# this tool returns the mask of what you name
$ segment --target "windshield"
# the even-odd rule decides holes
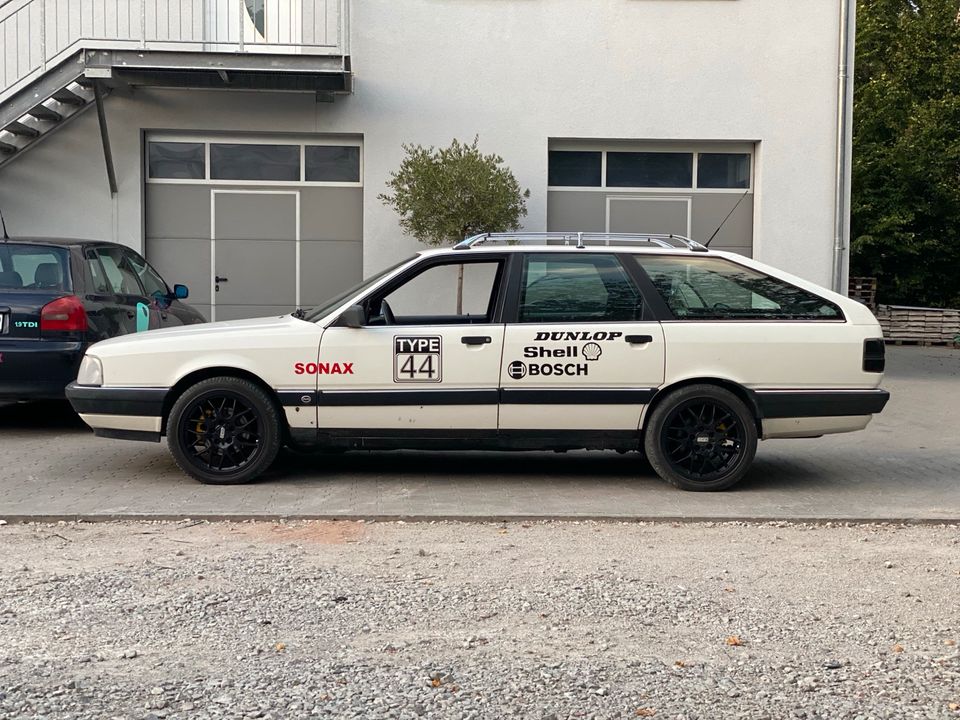
[[[307,321],[312,322],[320,319],[334,310],[348,298],[361,293],[367,288],[375,284],[389,274],[417,257],[413,256],[401,261],[364,280],[358,284],[313,308],[307,312],[303,319]]]

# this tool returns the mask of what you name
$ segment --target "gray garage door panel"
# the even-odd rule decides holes
[[[187,302],[192,305],[209,305],[211,273],[210,262],[210,238],[197,239],[148,238],[146,239],[146,256],[150,262],[171,286],[176,283],[186,284],[191,292]],[[204,315],[209,318],[209,312]]]
[[[301,305],[306,306],[316,305],[359,283],[362,278],[362,242],[334,242],[306,241],[301,243]]]
[[[730,250],[752,257],[753,233],[753,194],[742,195],[738,193],[726,193],[722,194],[696,194],[693,199],[692,238],[704,243],[742,198],[740,204],[727,221],[710,245],[711,249]],[[747,252],[742,251],[747,247]]]
[[[210,195],[208,187],[187,185],[163,184],[147,184],[146,189],[146,237],[151,238],[164,238],[187,239],[201,237],[210,238]]]
[[[297,200],[295,194],[282,194],[244,192],[240,193],[217,193],[215,197],[215,237],[218,241],[222,239],[237,240],[295,240],[297,229]]]
[[[284,305],[293,310],[296,301],[294,277],[296,242],[290,241],[239,240],[216,240],[216,271],[219,276],[225,277],[229,280],[220,284],[220,291],[216,293],[217,319],[221,319],[221,308],[225,305]]]
[[[609,232],[619,233],[640,232],[659,234],[673,234],[686,235],[688,231],[689,200],[685,199],[646,197],[641,199],[609,197]]]
[[[606,215],[605,194],[598,192],[552,191],[548,193],[548,207],[547,230],[557,232],[567,231],[600,232],[605,232]]]
[[[302,187],[301,191],[301,240],[362,241],[363,189],[350,187]]]

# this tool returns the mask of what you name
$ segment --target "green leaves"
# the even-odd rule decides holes
[[[960,88],[960,30],[957,0],[862,0],[859,4],[855,82],[851,273],[879,277],[878,298],[884,303],[960,307]]]
[[[450,147],[438,149],[405,144],[406,157],[387,183],[390,192],[380,194],[378,198],[397,212],[403,230],[427,245],[444,245],[457,242],[468,236],[482,232],[500,232],[518,229],[520,218],[527,215],[526,203],[531,191],[521,189],[518,182],[501,157],[495,154],[485,155],[479,151],[477,136],[470,145],[454,139]]]

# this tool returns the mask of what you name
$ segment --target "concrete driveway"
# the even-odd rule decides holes
[[[886,386],[893,395],[885,411],[864,432],[811,440],[784,440],[761,443],[752,473],[732,491],[717,494],[683,493],[663,484],[636,454],[595,453],[486,453],[358,452],[337,456],[283,454],[267,477],[254,485],[231,487],[202,486],[178,472],[164,445],[97,439],[63,403],[0,406],[0,517],[7,520],[139,518],[254,518],[478,519],[573,518],[713,520],[739,519],[960,521],[960,351],[943,348],[889,347]]]

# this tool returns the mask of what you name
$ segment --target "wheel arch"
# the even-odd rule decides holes
[[[199,382],[215,377],[227,376],[245,379],[257,385],[265,391],[275,405],[282,423],[281,427],[285,438],[289,435],[289,428],[284,409],[279,401],[275,390],[265,381],[253,372],[232,366],[212,366],[191,371],[178,380],[170,389],[164,399],[162,413],[161,434],[166,435],[168,418],[173,406],[182,394],[190,387]]]
[[[762,415],[753,392],[739,383],[728,379],[709,376],[701,376],[699,377],[685,378],[666,386],[659,388],[653,398],[644,410],[641,431],[641,442],[645,434],[648,418],[653,411],[675,391],[692,385],[705,384],[713,385],[727,390],[731,392],[744,402],[753,415],[757,428],[758,436],[762,436]]]

